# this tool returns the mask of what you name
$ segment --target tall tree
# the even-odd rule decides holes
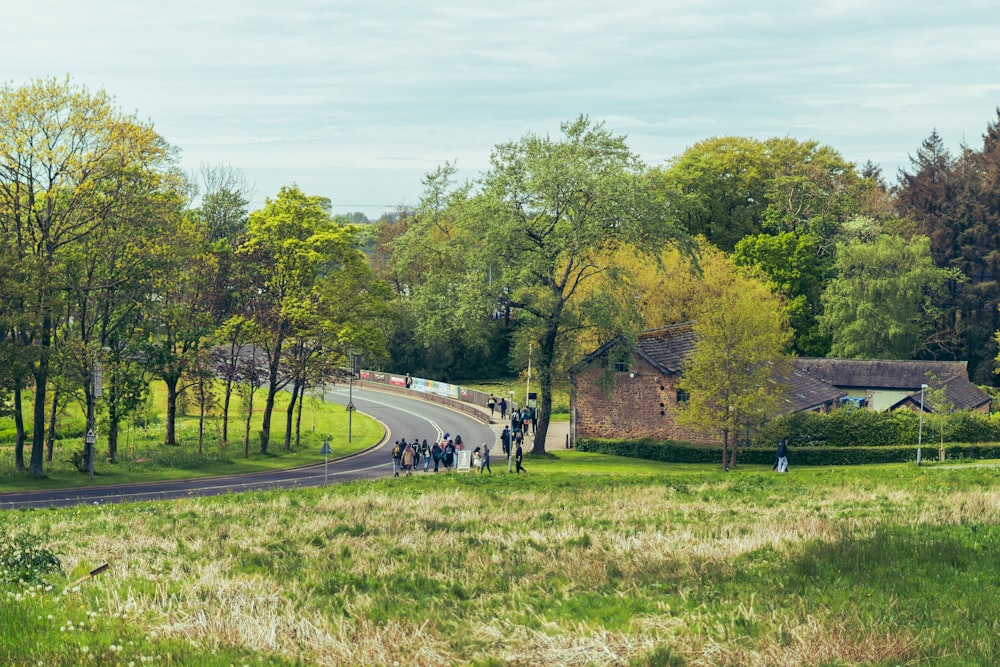
[[[568,330],[584,325],[574,301],[581,286],[609,269],[606,261],[610,252],[624,243],[658,253],[665,245],[678,244],[686,250],[693,249],[685,232],[675,222],[650,173],[628,147],[624,138],[582,116],[561,126],[563,137],[556,139],[534,135],[496,147],[491,158],[491,169],[484,175],[476,213],[467,218],[478,252],[470,263],[469,284],[476,284],[486,299],[479,299],[489,309],[504,287],[510,307],[516,309],[518,323],[534,350],[532,356],[541,394],[533,453],[543,453],[551,411],[552,378],[557,369],[559,346]],[[492,266],[495,289],[488,291],[486,267]]]
[[[882,235],[872,243],[856,241],[838,246],[835,264],[836,275],[823,294],[824,311],[819,322],[832,336],[831,354],[841,357],[856,358],[911,359],[922,350],[927,332],[933,329],[935,318],[940,315],[935,306],[935,294],[943,289],[952,272],[935,266],[931,257],[929,240],[925,237],[917,237],[908,242],[899,236]]]
[[[10,250],[10,259],[19,265],[18,299],[6,311],[15,338],[25,350],[25,357],[31,359],[34,383],[33,432],[29,474],[43,475],[45,410],[54,330],[63,299],[63,254],[105,224],[115,210],[128,205],[130,178],[123,178],[123,172],[142,167],[152,173],[170,167],[171,151],[150,126],[117,112],[110,97],[102,91],[92,93],[65,80],[38,80],[21,87],[6,85],[0,90],[0,229]]]
[[[677,416],[677,423],[692,428],[722,435],[722,468],[727,471],[735,466],[737,449],[730,438],[743,429],[756,427],[776,413],[787,390],[782,381],[786,371],[786,355],[791,338],[781,301],[766,282],[730,265],[729,270],[716,270],[706,276],[704,296],[696,306],[694,330],[696,338],[694,350],[686,362],[678,387],[688,393],[689,399]]]
[[[372,311],[356,309],[343,313],[349,320],[332,319],[336,304],[346,303],[360,295],[366,298],[384,298],[385,294],[374,287],[366,257],[358,248],[359,240],[355,226],[340,226],[332,219],[325,199],[306,195],[296,187],[283,187],[275,200],[268,199],[264,208],[251,214],[248,226],[247,240],[238,253],[255,264],[259,270],[254,279],[248,311],[259,333],[259,344],[267,359],[267,389],[261,435],[261,453],[267,453],[276,393],[294,379],[285,365],[286,347],[297,338],[314,337],[316,328],[336,326],[340,353],[346,352],[345,343],[366,340],[367,335],[379,329],[372,322],[362,319]],[[359,278],[341,284],[347,275]]]

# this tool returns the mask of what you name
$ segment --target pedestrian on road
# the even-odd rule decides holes
[[[490,449],[487,443],[484,442],[482,446],[482,462],[479,469],[480,474],[482,474],[484,467],[492,476],[492,471],[490,465]]]
[[[502,420],[506,419],[507,411],[507,404],[506,399],[502,397],[499,402],[500,416]]]
[[[398,440],[397,439],[392,450],[392,454],[394,477],[398,477],[401,465],[402,449]]]
[[[519,441],[515,451],[516,473],[519,473],[523,471],[526,472],[522,465],[522,459],[523,455],[521,443]]]
[[[442,456],[442,451],[441,446],[436,441],[431,450],[431,454],[433,459],[434,465],[434,472],[437,473],[438,471]]]
[[[411,475],[411,471],[414,465],[414,450],[412,444],[407,444],[402,453],[402,464],[407,476]]]
[[[429,471],[429,466],[431,459],[431,449],[426,438],[422,441],[421,451],[421,455],[423,462],[423,468],[425,473]]]
[[[511,433],[508,426],[505,426],[501,436],[502,449],[505,456],[508,457],[510,456],[511,448],[511,442],[512,440]]]
[[[494,415],[495,410],[497,401],[494,395],[490,393],[487,400],[487,406],[490,410],[491,420]]]

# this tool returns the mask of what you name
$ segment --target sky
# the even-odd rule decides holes
[[[238,168],[253,190],[251,208],[259,208],[284,185],[296,184],[307,194],[329,197],[335,212],[361,211],[371,218],[420,201],[423,175],[450,161],[461,179],[474,180],[487,170],[493,147],[532,134],[558,136],[560,123],[585,115],[620,135],[648,165],[663,165],[699,141],[715,136],[788,137],[830,145],[855,164],[873,161],[891,184],[934,129],[954,153],[964,144],[977,148],[1000,103],[1000,4],[990,0],[811,0],[634,0],[618,3],[593,0],[285,0],[281,2],[253,0],[35,0],[5,5],[0,23],[0,82],[17,87],[34,79],[68,76],[74,84],[110,93],[122,112],[148,121],[179,152],[180,166],[195,174],[203,165]]]

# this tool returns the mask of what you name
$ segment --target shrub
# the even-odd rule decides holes
[[[614,440],[582,438],[577,440],[576,446],[579,451],[583,451],[673,463],[721,463],[721,447],[694,444],[674,441],[632,440]],[[916,460],[917,445],[894,445],[896,446],[789,447],[790,465],[850,465],[912,462]],[[946,459],[989,459],[1000,458],[1000,443],[978,444],[951,444],[945,447]],[[757,465],[772,465],[775,459],[775,447],[752,446],[738,448],[737,463]],[[923,445],[922,459],[929,460],[936,458],[938,446],[935,442]]]
[[[44,574],[61,570],[61,564],[59,560],[51,550],[43,546],[41,537],[28,532],[15,535],[0,535],[0,580],[8,583],[40,581]]]

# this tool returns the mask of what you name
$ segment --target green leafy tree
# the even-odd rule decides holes
[[[515,312],[524,343],[532,343],[533,370],[537,373],[540,391],[539,417],[532,452],[543,453],[551,409],[552,374],[558,369],[558,349],[569,331],[585,325],[577,297],[580,287],[611,269],[607,261],[617,247],[626,244],[655,253],[674,242],[690,250],[690,240],[674,219],[649,171],[628,148],[624,137],[613,134],[599,123],[582,117],[562,125],[562,138],[533,135],[496,147],[491,158],[491,169],[484,175],[474,214],[467,218],[472,238],[478,239],[467,280],[488,297],[484,304],[489,309],[501,295]],[[493,291],[488,290],[486,267],[492,267]]]
[[[925,237],[917,237],[910,241],[897,236],[881,235],[874,243],[856,241],[838,246],[834,268],[837,276],[830,283],[822,296],[824,310],[819,319],[821,326],[832,335],[831,353],[837,357],[857,358],[911,359],[921,350],[927,333],[933,330],[935,319],[939,313],[935,306],[935,295],[939,293],[953,273],[935,266],[930,254],[929,240]]]
[[[374,302],[385,298],[386,292],[372,279],[366,256],[358,249],[359,241],[356,227],[339,225],[332,219],[326,199],[306,195],[296,187],[283,187],[275,199],[268,199],[264,208],[250,215],[246,241],[237,253],[256,267],[248,302],[248,312],[259,334],[257,342],[267,358],[267,387],[260,445],[263,455],[268,451],[271,422],[276,393],[296,379],[283,364],[287,347],[297,340],[320,340],[319,347],[335,347],[344,361],[350,344],[376,349],[380,336],[380,324],[367,319],[378,306],[337,311],[337,306],[359,296]],[[335,328],[335,343],[329,341],[319,331]]]
[[[787,389],[782,383],[787,367],[786,355],[791,339],[781,299],[764,280],[730,266],[728,271],[713,271],[705,286],[704,295],[697,307],[693,330],[697,339],[694,348],[685,365],[678,387],[688,393],[689,399],[677,415],[677,423],[697,430],[718,433],[722,438],[722,468],[728,470],[736,466],[737,449],[731,438],[744,429],[755,428],[778,412]]]
[[[162,172],[171,168],[172,151],[150,126],[117,112],[109,95],[72,86],[68,80],[37,80],[18,88],[7,84],[0,91],[0,234],[4,239],[5,259],[13,264],[13,283],[7,287],[14,300],[5,303],[2,313],[12,340],[23,348],[23,357],[29,360],[34,383],[33,432],[29,474],[43,475],[45,410],[55,332],[65,305],[64,257],[67,253],[120,214],[132,201],[131,190],[136,174]]]

